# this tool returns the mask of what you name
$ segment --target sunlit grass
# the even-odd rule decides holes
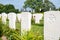
[[[36,40],[40,40],[40,39],[43,40],[43,37],[44,35],[43,35],[43,32],[44,30],[43,29],[44,29],[43,20],[41,20],[41,24],[33,24],[31,25],[31,31],[30,32],[29,31],[27,36],[24,36],[24,38],[21,38],[21,39],[23,39],[23,40],[29,40],[30,39],[30,40],[35,40],[36,39]],[[11,30],[12,29],[4,28],[6,32],[4,32],[4,33],[7,37],[10,38],[10,35],[12,35],[14,39],[15,37],[18,37],[20,39],[20,37],[21,36],[20,33],[22,32],[20,30],[21,30],[21,23],[17,21],[16,23],[16,30]],[[8,27],[9,24],[9,22],[7,21],[7,24],[5,25],[5,27]],[[15,34],[13,35],[13,34]],[[7,31],[6,30],[7,30]],[[18,33],[17,33],[18,32]],[[9,34],[8,33],[9,33]],[[15,36],[14,36],[15,35]],[[16,39],[17,39],[17,38]]]

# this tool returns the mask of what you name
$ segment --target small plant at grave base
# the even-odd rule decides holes
[[[6,26],[2,29],[4,29],[3,32],[5,36],[6,36],[8,40],[21,40],[20,33],[17,31],[9,28],[9,27]]]
[[[20,39],[25,40],[43,40],[43,35],[39,35],[39,33],[38,31],[35,35],[34,32],[29,31],[31,32],[27,32],[27,35],[24,35],[22,38],[20,34],[17,30],[13,30],[8,27],[4,25],[4,26],[3,30],[4,28],[3,32],[4,34],[8,39],[9,40],[22,40]]]
[[[6,25],[2,24],[2,21],[0,19],[0,37],[3,37],[2,36],[2,35],[6,36],[8,40],[21,40],[21,39],[20,35],[19,30],[15,30],[11,29]],[[0,39],[1,39],[1,38],[0,38]]]
[[[25,35],[20,39],[25,40],[44,40],[43,35],[39,35],[39,33],[38,31],[35,35],[34,33],[30,31],[31,32],[27,32],[27,35]]]

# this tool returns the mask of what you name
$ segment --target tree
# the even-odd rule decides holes
[[[50,10],[48,9],[51,8],[54,10],[55,9],[55,5],[51,2],[47,0],[45,0],[44,4],[43,1],[44,0],[26,0],[24,4],[24,7],[27,8],[28,8],[28,7],[32,9],[32,11],[35,10],[35,12],[40,12],[40,8],[42,10],[48,11],[46,10]]]
[[[9,4],[7,5],[5,5],[5,9],[6,7],[5,11],[6,13],[13,12],[18,13],[19,11],[20,10],[16,9],[15,8],[13,5]]]
[[[54,4],[51,2],[47,0],[45,0],[45,4],[43,4],[44,6],[42,7],[46,10],[44,11],[49,11],[50,7],[53,11],[54,10],[56,9]]]
[[[2,13],[5,7],[3,6],[5,5],[0,4],[0,13]]]
[[[60,7],[59,10],[60,12]]]
[[[4,12],[7,13],[12,12],[19,13],[19,10],[17,9],[15,9],[14,5],[10,4],[5,5],[1,4],[0,5],[0,13]]]

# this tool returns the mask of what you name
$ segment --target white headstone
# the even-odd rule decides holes
[[[5,13],[3,13],[1,14],[2,18],[2,23],[5,24],[6,24],[7,14]]]
[[[9,27],[12,29],[16,29],[16,24],[15,26],[16,20],[16,14],[12,12],[8,14],[9,23]]]
[[[21,14],[17,14],[18,21],[20,22],[21,20]]]
[[[47,11],[49,12],[45,12],[44,15],[44,40],[59,40],[60,34],[60,12],[58,11]]]
[[[39,24],[41,19],[42,19],[43,15],[44,14],[33,14],[33,18],[35,19],[35,23]]]
[[[24,33],[24,31],[30,31],[31,27],[31,13],[27,12],[22,12],[21,15],[21,33]]]

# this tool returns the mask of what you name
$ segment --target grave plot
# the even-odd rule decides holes
[[[2,19],[2,23],[5,24],[6,24],[7,14],[5,13],[1,13]]]
[[[58,11],[46,11],[48,12],[44,12],[44,40],[59,40],[60,36],[60,12]]]
[[[16,29],[16,14],[12,12],[8,14],[9,23],[9,27],[12,29]]]

